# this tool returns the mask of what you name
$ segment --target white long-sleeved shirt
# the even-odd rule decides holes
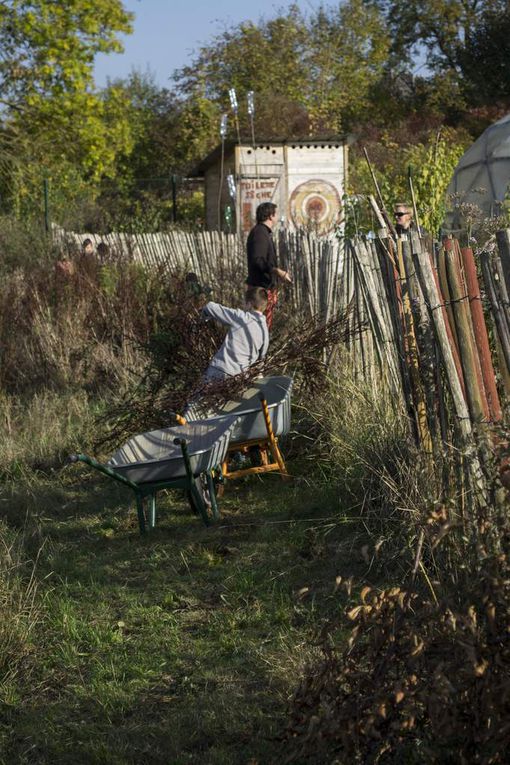
[[[220,348],[214,356],[205,373],[205,380],[224,378],[237,375],[248,368],[266,355],[269,342],[269,335],[265,316],[257,311],[245,311],[238,309],[232,309],[214,302],[208,302],[203,309],[202,313],[204,317],[213,319],[229,327],[227,334]]]

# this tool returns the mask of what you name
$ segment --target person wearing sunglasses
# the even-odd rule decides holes
[[[415,222],[413,219],[413,208],[411,204],[406,202],[397,202],[394,206],[394,211],[395,227],[397,235],[409,234],[412,231],[416,231],[417,229]],[[419,232],[420,236],[426,236],[427,232],[421,227],[419,227]]]
[[[394,212],[395,226],[397,234],[400,235],[408,233],[410,229],[414,228],[412,206],[405,202],[397,202],[394,206]]]
[[[398,236],[402,236],[404,234],[409,234],[413,231],[417,231],[422,236],[427,236],[425,229],[420,226],[419,231],[413,218],[413,206],[408,202],[396,202],[393,208],[393,216],[395,220],[395,230]]]

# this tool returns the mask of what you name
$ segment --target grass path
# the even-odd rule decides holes
[[[27,543],[33,554],[44,540],[38,563],[40,593],[44,598],[42,617],[32,637],[33,645],[25,671],[12,679],[0,723],[0,744],[4,763],[152,763],[263,764],[282,759],[276,737],[285,722],[286,706],[306,661],[314,655],[314,643],[322,621],[339,608],[338,596],[332,592],[336,573],[349,573],[350,525],[341,523],[334,497],[300,482],[284,484],[274,475],[229,485],[221,504],[222,518],[217,526],[205,529],[174,492],[163,499],[157,528],[142,539],[138,534],[131,494],[105,480],[69,469],[61,481],[44,481],[29,490],[20,486],[0,498],[5,515],[19,525],[27,517]]]

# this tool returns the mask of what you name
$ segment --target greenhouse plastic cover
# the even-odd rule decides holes
[[[462,157],[458,164],[446,193],[448,197],[453,194],[461,194],[461,202],[473,203],[481,208],[486,217],[496,215],[500,212],[501,204],[509,191],[510,179],[510,113],[485,130]],[[453,228],[458,225],[451,213],[446,224]]]

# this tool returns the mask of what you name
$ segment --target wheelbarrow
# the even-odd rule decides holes
[[[196,421],[185,425],[157,430],[134,436],[113,454],[105,465],[84,454],[75,454],[70,457],[72,462],[82,462],[133,490],[135,494],[140,533],[145,533],[147,520],[149,528],[154,528],[156,521],[156,493],[164,489],[183,489],[193,511],[201,517],[206,526],[219,517],[214,474],[226,457],[230,438],[239,418],[235,414],[212,421]],[[148,502],[147,513],[144,505],[147,498]]]
[[[284,480],[290,478],[278,444],[279,437],[289,432],[291,421],[291,394],[294,378],[286,376],[270,376],[253,380],[249,387],[238,396],[217,409],[209,410],[206,422],[215,423],[234,415],[238,418],[232,430],[228,449],[222,464],[222,477],[234,479],[246,475],[278,471]],[[252,452],[253,448],[260,451],[260,465],[230,471],[229,464],[232,453],[239,452],[243,453]],[[177,417],[181,424],[192,422],[194,418],[200,416],[200,407],[198,403],[188,409],[187,418]]]

